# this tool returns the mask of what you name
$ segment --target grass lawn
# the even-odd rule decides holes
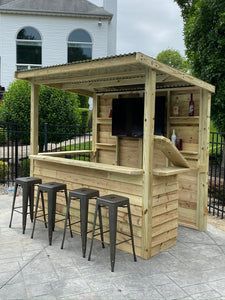
[[[81,143],[73,144],[61,147],[60,151],[67,151],[82,150],[91,150],[92,148],[92,143],[91,141],[89,142]]]

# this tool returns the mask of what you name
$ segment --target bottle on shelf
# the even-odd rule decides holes
[[[171,136],[171,141],[176,147],[176,140],[177,138],[175,133],[175,129],[174,128]]]
[[[179,114],[179,99],[180,98],[176,97],[176,100],[173,107],[173,116],[178,116]]]
[[[194,107],[193,94],[191,93],[189,104],[189,116],[194,116]]]

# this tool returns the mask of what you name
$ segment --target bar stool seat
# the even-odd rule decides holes
[[[15,211],[22,214],[22,222],[23,234],[25,233],[27,218],[27,214],[28,214],[27,210],[29,205],[29,211],[31,222],[33,222],[34,199],[34,186],[42,183],[42,179],[35,177],[20,177],[15,179],[15,186],[13,199],[11,215],[9,226],[11,228],[13,216],[14,211]],[[16,195],[17,194],[18,186],[21,186],[22,190],[22,206],[19,206],[15,207]],[[42,200],[42,208],[44,212],[44,203]],[[17,209],[21,209],[22,207],[22,212]]]
[[[80,226],[81,232],[82,250],[82,254],[84,258],[86,254],[87,235],[88,231],[87,232],[88,224],[88,214],[89,200],[93,198],[95,198],[99,196],[99,191],[94,189],[84,187],[82,188],[75,189],[69,192],[69,198],[67,208],[66,216],[68,216],[70,210],[71,200],[79,200],[80,202],[80,220],[77,221],[71,224],[72,225],[77,223],[81,223],[81,228]],[[102,246],[104,249],[103,233],[102,228],[101,207],[99,210],[99,227],[101,236]],[[65,239],[67,224],[67,220],[68,218],[66,217],[65,221],[63,238],[62,242],[61,249],[63,249]]]
[[[98,212],[100,207],[108,207],[109,213],[109,229],[107,232],[109,231],[110,235],[110,255],[111,267],[111,271],[114,272],[115,260],[116,249],[116,245],[126,242],[131,240],[132,244],[132,248],[134,260],[135,261],[137,260],[136,257],[134,244],[132,224],[131,214],[130,207],[129,198],[120,196],[115,194],[112,194],[103,196],[97,198],[93,225],[93,229],[90,250],[88,259],[89,261],[91,260],[91,256],[93,244],[93,242],[95,234],[95,230],[97,215]],[[128,239],[123,241],[116,244],[117,225],[117,221],[118,207],[127,207],[128,215],[130,230],[130,235],[120,232],[120,233],[125,235],[129,237]]]
[[[37,209],[39,202],[40,194],[43,199],[43,193],[47,193],[48,209],[48,229],[49,245],[53,244],[52,243],[52,240],[53,232],[55,228],[55,223],[64,220],[64,218],[60,220],[56,221],[55,220],[55,216],[56,214],[63,215],[60,213],[56,212],[56,207],[57,193],[59,192],[63,192],[65,196],[66,206],[68,205],[67,188],[66,184],[55,182],[47,182],[49,183],[40,184],[38,187],[37,198],[36,203],[36,207],[34,219],[33,228],[31,236],[31,238],[33,238],[35,227],[37,216]],[[73,237],[70,220],[70,216],[68,214],[70,230],[71,237]]]

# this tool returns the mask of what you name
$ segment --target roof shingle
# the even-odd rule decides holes
[[[102,7],[99,7],[86,0],[26,0],[0,0],[0,12],[11,13],[20,13],[25,14],[32,13],[30,14],[57,15],[61,15],[88,16],[97,17],[110,18],[113,16]]]

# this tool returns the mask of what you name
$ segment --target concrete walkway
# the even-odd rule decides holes
[[[53,246],[48,246],[47,237],[47,232],[42,223],[38,222],[33,240],[30,239],[31,229],[30,221],[25,236],[21,231],[21,215],[15,214],[13,228],[8,228],[12,196],[0,195],[0,299],[98,299],[149,299],[153,300],[162,299],[211,299],[225,299],[225,233],[210,225],[206,233],[180,227],[178,241],[176,246],[147,261],[140,259],[135,263],[130,255],[117,250],[115,272],[111,274],[109,259],[109,248],[102,249],[99,242],[95,242],[93,254],[91,263],[81,257],[81,249],[80,236],[75,236],[72,240],[68,235],[64,250],[59,249],[63,233],[59,230],[55,230]]]

